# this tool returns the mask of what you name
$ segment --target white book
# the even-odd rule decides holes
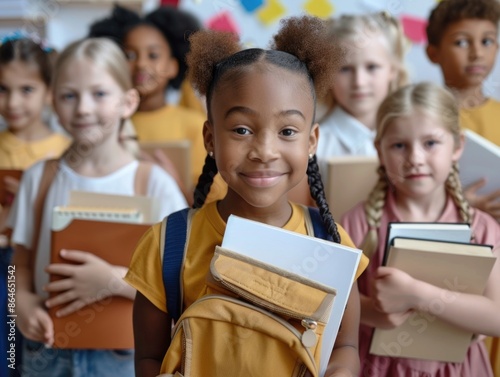
[[[385,251],[384,260],[384,265],[387,258],[388,252],[393,242],[394,238],[408,238],[435,241],[457,242],[464,243],[470,243],[472,231],[469,224],[463,223],[434,223],[390,222],[388,226]]]
[[[463,153],[459,161],[460,176],[463,188],[483,178],[487,179],[486,185],[477,191],[480,194],[487,194],[500,189],[500,176],[499,172],[500,162],[500,147],[470,130],[465,130],[465,145]]]
[[[335,341],[351,288],[355,278],[362,251],[314,237],[303,235],[265,224],[231,215],[228,220],[222,244],[221,246],[232,251],[292,272],[317,282],[336,289],[337,294],[331,315],[322,338],[322,346],[320,366],[320,376],[324,375]]]

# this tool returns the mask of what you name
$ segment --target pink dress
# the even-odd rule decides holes
[[[482,341],[473,341],[470,346],[464,363],[451,363],[416,359],[385,357],[369,354],[370,343],[373,328],[361,324],[359,338],[359,345],[361,365],[360,377],[380,377],[384,376],[397,377],[493,377],[488,354]],[[380,227],[378,231],[379,247],[372,257],[367,268],[358,280],[359,292],[370,297],[370,281],[375,272],[382,262],[383,252],[386,236],[388,223],[401,221],[396,208],[393,194],[388,194]],[[493,245],[497,254],[500,244],[500,226],[492,217],[476,209],[472,225],[476,243]],[[368,231],[368,227],[363,207],[364,203],[361,203],[343,216],[341,223],[356,245],[360,245]],[[438,222],[461,222],[457,209],[451,198],[448,198],[447,204]]]

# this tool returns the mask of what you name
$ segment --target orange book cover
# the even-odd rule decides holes
[[[86,306],[73,314],[60,318],[56,317],[55,313],[60,307],[49,308],[49,312],[54,322],[55,341],[54,347],[76,349],[130,349],[134,347],[132,321],[132,313],[133,301],[122,297],[112,296]],[[60,256],[60,249],[71,249],[91,252],[112,264],[128,267],[133,253],[138,242],[151,224],[136,224],[90,220],[73,219],[62,229],[52,231],[51,263],[69,263]],[[58,280],[61,276],[51,275],[51,281]]]

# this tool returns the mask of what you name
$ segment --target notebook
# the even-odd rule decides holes
[[[378,180],[377,170],[379,162],[377,157],[361,156],[341,156],[330,158],[327,163],[326,196],[332,214],[337,221],[340,220],[341,216],[360,202],[366,200]]]
[[[0,169],[0,206],[4,204],[8,201],[10,195],[11,195],[5,188],[4,183],[4,179],[7,177],[11,177],[18,180],[21,180],[22,175],[23,171],[21,170],[9,169]]]
[[[492,246],[463,243],[433,241],[399,238],[395,238],[389,252],[386,265],[403,270],[415,278],[445,289],[473,294],[482,294],[496,259],[492,252]],[[435,315],[415,312],[400,326],[391,330],[375,329],[371,342],[370,353],[383,356],[415,358],[448,362],[463,362],[472,338],[472,332],[461,329],[439,319]],[[454,298],[450,293],[434,305],[445,305],[448,301]]]
[[[179,141],[149,142],[139,142],[140,148],[150,154],[153,154],[155,150],[159,149],[169,158],[175,167],[183,183],[185,188],[190,189],[193,184],[192,180],[191,155],[191,142],[188,140],[177,140]]]
[[[72,207],[55,207],[53,215],[51,246],[51,263],[74,263],[63,259],[60,255],[60,249],[70,249],[86,251],[94,254],[114,265],[129,266],[132,255],[138,242],[144,233],[150,228],[150,224],[142,223],[143,217],[140,211],[136,209]],[[134,348],[132,320],[132,313],[133,301],[122,297],[112,296],[86,306],[77,312],[61,318],[56,317],[55,313],[60,307],[49,308],[49,312],[54,324],[55,340],[54,347],[76,349],[129,349]],[[50,281],[58,280],[61,276],[51,275]]]
[[[223,240],[222,247],[232,251],[289,271],[336,289],[337,294],[330,318],[323,335],[320,367],[321,377],[325,373],[328,362],[355,276],[362,252],[356,249],[321,239],[289,231],[262,223],[231,215],[228,220]]]
[[[465,136],[465,147],[462,155],[459,161],[461,183],[465,187],[477,181],[482,178],[487,178],[487,184],[478,191],[479,194],[487,194],[500,189],[500,174],[498,174],[500,163],[500,147],[470,130],[464,130]]]

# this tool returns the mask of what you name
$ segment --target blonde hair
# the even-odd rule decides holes
[[[118,45],[108,38],[86,38],[72,43],[63,50],[56,61],[53,79],[53,88],[56,89],[60,75],[73,60],[78,59],[87,59],[98,65],[107,71],[124,92],[133,89],[133,85],[128,63],[124,54]],[[132,140],[135,136],[135,131],[130,120],[122,119],[120,126],[120,134],[119,141],[125,149],[136,157],[139,155],[137,141]]]
[[[458,148],[461,137],[461,132],[459,124],[459,110],[454,97],[449,91],[435,84],[429,83],[414,84],[402,88],[388,96],[379,107],[376,120],[376,131],[375,144],[379,145],[388,126],[396,119],[410,115],[416,110],[422,111],[438,119],[440,125],[451,133]],[[365,204],[365,214],[367,219],[369,230],[361,246],[366,255],[370,257],[378,247],[378,235],[377,231],[380,226],[381,219],[390,183],[386,174],[384,167],[380,166],[378,170],[379,179],[370,194]],[[458,164],[454,163],[451,171],[445,183],[446,192],[451,196],[460,212],[461,219],[468,224],[471,220],[472,214],[468,203],[464,197],[460,182]]]
[[[333,43],[337,45],[337,55],[339,61],[341,56],[345,55],[345,49],[340,42],[348,39],[352,40],[351,46],[359,48],[365,47],[369,41],[368,36],[373,33],[378,33],[383,36],[387,43],[389,53],[392,58],[392,64],[397,73],[394,80],[390,83],[389,88],[390,92],[408,84],[408,73],[404,63],[404,59],[408,44],[403,32],[402,26],[399,20],[393,17],[388,12],[379,12],[360,15],[343,15],[338,18],[328,20],[329,30]],[[334,98],[326,98],[324,102],[328,103],[331,108],[337,104]],[[334,95],[330,93],[330,97]]]

